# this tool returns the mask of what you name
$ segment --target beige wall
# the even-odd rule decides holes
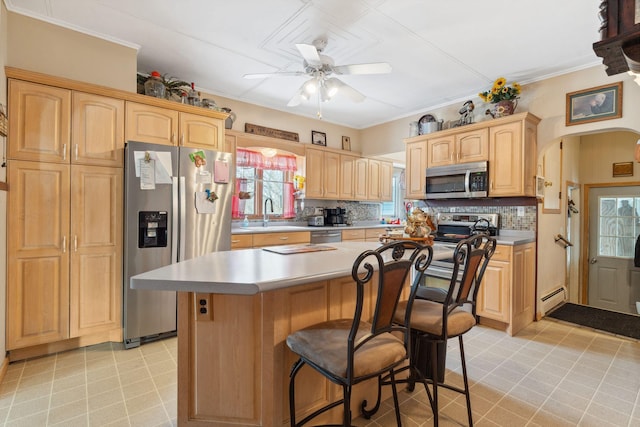
[[[7,65],[14,67],[128,91],[136,92],[137,50],[117,44],[15,13],[8,13],[8,48]]]
[[[633,156],[636,144],[640,135],[630,132],[609,132],[595,134],[585,135],[580,138],[579,160],[580,162],[581,180],[583,184],[624,182],[640,182],[640,164],[634,163],[634,176],[620,177],[613,177],[612,174],[613,163],[626,162],[633,162]]]

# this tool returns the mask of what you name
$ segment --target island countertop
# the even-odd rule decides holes
[[[381,244],[374,242],[340,242],[320,245],[332,247],[336,249],[305,253],[283,254],[271,252],[263,248],[216,252],[140,274],[132,277],[130,285],[134,289],[161,290],[240,295],[251,295],[272,290],[342,277],[350,275],[353,263],[359,254],[368,249],[374,249]],[[452,252],[448,249],[434,247],[434,259],[450,257]]]

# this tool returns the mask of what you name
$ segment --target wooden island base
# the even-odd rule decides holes
[[[178,292],[178,422],[180,426],[284,426],[289,424],[288,387],[290,370],[297,357],[286,347],[285,339],[290,333],[310,325],[331,319],[352,318],[355,306],[355,286],[349,276],[341,278],[307,284],[250,295],[204,294],[185,292]],[[331,383],[310,368],[306,366],[297,378],[296,402],[300,418],[342,395],[341,387]],[[353,419],[360,415],[359,405],[366,399],[373,405],[376,399],[377,385],[375,380],[370,380],[354,389],[352,400]],[[327,419],[318,419],[317,423],[341,423],[341,406],[325,414]],[[370,316],[375,295],[369,295],[362,318]],[[384,387],[384,398],[391,396],[390,387]]]

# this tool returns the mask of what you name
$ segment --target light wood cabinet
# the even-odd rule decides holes
[[[197,148],[203,148],[215,150],[223,149],[224,142],[224,121],[220,119],[191,113],[181,112],[166,108],[131,102],[126,102],[126,136],[127,140],[139,141],[167,145],[176,145]]]
[[[306,197],[313,199],[331,199],[338,200],[341,186],[340,181],[340,176],[342,165],[339,153],[313,148],[307,148],[305,152],[306,160],[306,171],[307,175],[305,180],[306,192]]]
[[[427,148],[427,141],[425,139],[408,142],[406,144],[406,156],[405,183],[406,193],[405,197],[408,199],[425,199],[426,188]]]
[[[341,177],[340,173],[341,169],[340,155],[334,152],[325,152],[324,155],[323,188],[324,188],[323,197],[329,199],[339,199],[340,181]]]
[[[537,136],[537,125],[540,119],[529,113],[520,113],[514,115],[420,136],[405,139],[406,149],[406,199],[423,199],[425,194],[425,176],[427,167],[489,160],[489,197],[535,196],[535,178],[537,158],[536,140]]]
[[[238,249],[244,249],[253,247],[253,234],[235,234],[231,236],[231,250]]]
[[[535,197],[535,180],[537,157],[536,139],[537,135],[536,126],[537,122],[525,121],[518,121],[490,127],[489,162],[489,197],[519,196]]]
[[[8,265],[7,270],[7,329],[6,345],[8,350],[56,341],[69,337],[69,286],[70,174],[69,165],[10,160],[8,164],[8,180],[11,186],[8,195],[7,211],[12,213],[7,218]]]
[[[513,246],[503,245],[497,245],[496,251],[488,264],[478,295],[477,304],[477,314],[481,317],[481,322],[504,329],[509,335],[514,335],[533,321],[535,314],[535,242]]]
[[[380,200],[380,161],[372,159],[368,159],[368,175],[367,200]]]
[[[121,328],[122,294],[122,252],[123,225],[121,219],[122,208],[123,178],[121,170],[115,168],[88,166],[71,166],[71,206],[70,251],[71,255],[70,298],[70,338]]]
[[[20,161],[10,160],[9,165],[9,177],[11,184],[8,202],[9,209],[20,214],[9,216],[8,278],[7,349],[9,350],[58,341],[73,337],[121,328],[122,262],[122,174],[120,169],[77,165],[72,166],[53,163]]]
[[[356,200],[368,200],[368,179],[369,181],[368,172],[369,172],[368,165],[368,159],[364,158],[358,158],[354,163],[354,195]]]
[[[487,129],[478,129],[472,131],[457,133],[438,138],[427,140],[428,153],[427,158],[427,166],[430,167],[488,160],[488,133]]]
[[[7,148],[7,158],[12,159],[42,161],[61,163],[69,163],[69,155],[71,128],[71,90],[19,80],[9,79],[8,85],[9,121],[9,139],[10,143]]]
[[[119,167],[123,167],[124,155],[124,101],[109,97],[74,91],[72,97],[72,144],[71,163]]]
[[[365,229],[365,241],[372,242],[380,242],[379,236],[385,234],[386,230],[383,228],[368,228],[370,229]]]
[[[355,199],[355,162],[358,158],[357,156],[341,154],[340,157],[340,185],[338,198],[341,200],[351,200]]]
[[[365,229],[350,229],[348,230],[342,230],[342,241],[365,241],[366,236],[365,231]]]
[[[165,108],[132,102],[126,102],[126,137],[127,141],[138,141],[166,145],[177,145],[178,129],[179,126],[178,119],[179,112]]]
[[[380,161],[380,201],[393,201],[393,190],[392,186],[393,182],[393,163],[384,161]]]
[[[253,247],[256,248],[268,246],[309,243],[310,241],[310,232],[305,231],[303,232],[289,232],[257,233],[253,234]]]

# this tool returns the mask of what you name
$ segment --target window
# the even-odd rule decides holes
[[[404,170],[399,168],[394,168],[394,171],[392,181],[392,201],[382,203],[381,212],[381,217],[387,217],[404,219],[404,206],[403,202],[404,196],[404,188],[402,187]]]
[[[634,257],[635,241],[636,237],[640,232],[640,220],[638,212],[640,209],[640,198],[626,197],[602,197],[599,201],[600,218],[598,242],[598,254],[602,256],[629,258]]]
[[[246,215],[256,217],[262,216],[266,200],[270,199],[273,206],[273,212],[271,212],[271,203],[267,208],[267,214],[287,218],[295,217],[294,204],[294,193],[293,180],[297,167],[297,156],[279,154],[267,157],[256,150],[238,149],[236,153],[236,189],[232,206],[233,218],[241,218]]]

